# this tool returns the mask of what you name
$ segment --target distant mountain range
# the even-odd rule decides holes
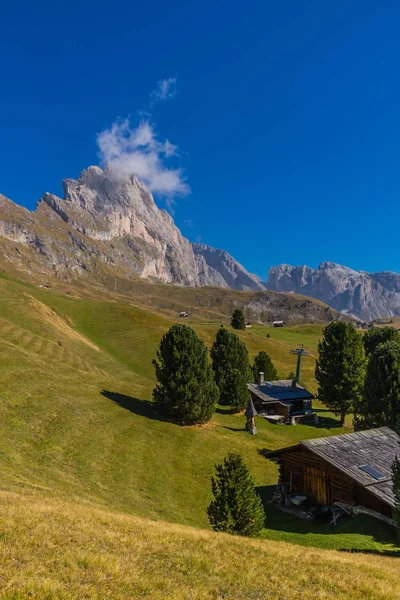
[[[78,180],[68,179],[63,180],[64,199],[46,192],[33,213],[0,195],[0,261],[14,267],[19,272],[52,276],[65,281],[80,280],[108,286],[116,278],[127,279],[139,277],[153,281],[194,287],[211,286],[236,290],[292,292],[313,297],[348,315],[365,320],[400,314],[400,275],[385,272],[373,274],[355,271],[332,263],[322,263],[318,269],[282,265],[271,267],[267,283],[250,273],[227,252],[204,245],[192,243],[180,233],[171,216],[164,210],[159,209],[147,187],[135,177],[116,178],[110,170],[92,166],[82,172]]]
[[[267,285],[268,289],[280,292],[292,292],[310,296],[326,303],[333,308],[348,315],[364,321],[369,321],[392,316],[400,315],[400,275],[390,272],[369,273],[362,271],[356,271],[341,265],[329,262],[322,262],[316,270],[306,266],[292,266],[283,264],[270,268]]]

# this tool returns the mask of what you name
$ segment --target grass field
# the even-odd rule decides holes
[[[250,540],[162,522],[155,522],[97,507],[81,501],[62,501],[49,495],[44,499],[37,491],[23,494],[0,493],[0,599],[5,600],[24,600],[28,598],[43,600],[121,599],[190,600],[204,599],[255,600],[265,599],[287,600],[400,600],[398,580],[398,559],[394,558],[302,548],[281,542]]]
[[[4,277],[0,279],[0,455],[2,502],[0,538],[2,557],[1,577],[5,587],[1,598],[25,598],[30,585],[36,598],[128,597],[215,598],[264,598],[267,590],[277,589],[272,567],[273,555],[286,555],[283,573],[300,564],[305,551],[319,563],[320,552],[296,549],[286,543],[323,548],[393,554],[398,552],[392,531],[368,519],[347,521],[336,530],[292,520],[268,505],[264,541],[250,542],[165,524],[165,522],[208,529],[205,509],[210,499],[210,479],[215,464],[231,450],[242,453],[262,494],[266,496],[277,479],[277,466],[264,458],[263,453],[307,438],[349,431],[338,428],[336,419],[320,407],[320,426],[277,427],[259,419],[257,437],[249,436],[244,430],[244,418],[220,408],[210,423],[202,427],[180,427],[161,419],[150,402],[154,379],[152,360],[161,337],[173,321],[160,314],[124,303],[99,298],[83,299],[38,288]],[[312,389],[316,347],[322,326],[305,325],[284,329],[256,327],[241,333],[253,357],[261,348],[270,353],[282,378],[295,368],[295,358],[289,351],[298,343],[305,343],[312,355],[303,361],[302,380]],[[391,559],[372,557],[368,578],[357,585],[349,598],[399,598],[389,579],[378,579],[379,568],[391,573]],[[275,597],[296,598],[295,581],[304,598],[330,598],[333,592],[327,579],[319,581],[314,565],[311,571],[299,571]],[[249,582],[247,573],[240,574],[235,565],[261,553],[265,558],[265,568],[255,559],[254,582]],[[341,586],[340,574],[348,569],[350,558],[327,552],[326,557]],[[211,346],[218,324],[196,321],[193,325],[199,335]],[[355,556],[355,579],[368,563],[366,557]],[[315,595],[304,595],[310,580],[315,582]],[[173,583],[167,576],[171,564],[178,570]],[[47,569],[43,570],[38,546],[43,549]],[[152,560],[158,571],[152,582],[150,568]],[[163,582],[171,586],[170,595],[163,595]],[[78,593],[79,580],[87,590],[86,596]],[[372,596],[373,587],[390,595]],[[190,581],[198,588],[196,594],[189,595]],[[104,595],[96,595],[96,586],[104,585]],[[129,573],[129,560],[134,566]]]

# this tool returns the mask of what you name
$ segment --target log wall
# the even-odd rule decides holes
[[[310,496],[310,485],[315,491],[315,495],[323,496],[321,489],[321,481],[326,480],[326,503],[331,504],[335,502],[340,502],[351,505],[356,503],[376,511],[388,517],[392,517],[392,510],[390,506],[376,497],[366,488],[356,482],[344,473],[337,469],[304,447],[281,455],[279,459],[280,469],[280,481],[285,484],[287,491],[291,490],[291,494]],[[314,476],[314,483],[310,483]]]

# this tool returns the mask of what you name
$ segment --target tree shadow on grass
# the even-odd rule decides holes
[[[270,530],[294,535],[286,540],[296,544],[307,538],[302,537],[312,534],[339,536],[335,544],[335,549],[344,552],[361,553],[395,557],[400,557],[400,551],[396,539],[396,533],[394,528],[368,516],[362,515],[351,518],[343,518],[336,527],[329,526],[330,517],[329,513],[325,519],[305,520],[298,516],[281,511],[276,505],[271,502],[273,493],[276,485],[258,486],[256,489],[262,500],[265,512],[265,527]],[[387,549],[357,547],[360,543],[360,534],[373,538],[375,542],[389,546]],[[348,546],[352,535],[354,535],[354,548]],[[316,541],[304,545],[317,547]],[[339,547],[342,542],[344,547]]]
[[[221,428],[231,431],[237,432],[242,431],[246,431],[246,430],[245,426],[238,428],[230,427],[222,425],[220,425],[220,429]]]
[[[342,426],[339,419],[334,419],[336,418],[323,416],[322,417],[321,413],[331,413],[330,409],[325,409],[315,408],[314,411],[319,417],[318,424],[314,425],[317,428],[331,429],[332,428],[342,428]]]
[[[255,488],[262,501],[264,506],[270,502],[272,501],[273,492],[274,492],[278,485],[274,484],[270,484],[272,485],[262,486],[258,486]]]
[[[340,422],[340,421],[335,419],[331,417],[320,417],[317,424],[312,425],[317,428],[326,429],[342,428],[343,426]]]
[[[225,415],[232,415],[239,414],[238,411],[233,410],[231,407],[227,406],[217,406],[216,410],[215,408],[215,413]]]
[[[149,401],[133,397],[119,393],[106,390],[102,390],[101,395],[112,401],[119,406],[132,413],[149,419],[168,422],[168,419],[157,411],[153,403]]]
[[[400,556],[400,550],[384,550],[362,549],[339,549],[340,552],[363,554],[369,554],[395,558],[399,558]]]
[[[257,450],[258,454],[270,460],[270,458],[268,455],[269,453],[273,451],[273,449],[267,448],[262,448]]]

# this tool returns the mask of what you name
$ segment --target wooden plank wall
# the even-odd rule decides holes
[[[387,516],[391,516],[391,509],[372,494],[349,477],[307,449],[302,448],[281,456],[279,461],[280,465],[280,474],[281,480],[289,491],[290,482],[292,486],[292,494],[307,495],[307,491],[305,487],[304,467],[306,466],[309,474],[311,469],[315,469],[316,476],[323,477],[326,473],[328,480],[329,497],[328,501],[331,503],[339,501],[350,505],[356,503],[381,513]]]

